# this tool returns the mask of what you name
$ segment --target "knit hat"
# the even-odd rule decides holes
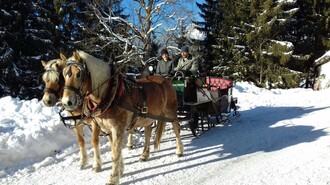
[[[169,54],[166,48],[163,48],[161,51],[161,55],[166,54],[168,55]]]
[[[181,52],[189,52],[189,48],[187,46],[183,46],[181,49]]]

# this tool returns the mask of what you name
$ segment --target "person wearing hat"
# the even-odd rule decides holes
[[[161,51],[161,55],[162,59],[158,61],[156,69],[156,74],[159,74],[163,76],[168,76],[170,73],[174,68],[174,62],[173,60],[169,58],[169,54],[166,48],[163,48]]]
[[[186,74],[184,75],[190,76],[192,73],[192,75],[196,75],[198,72],[198,62],[194,56],[193,56],[189,53],[189,49],[187,46],[183,46],[181,49],[181,57],[180,59],[179,57],[178,64],[174,69],[174,71],[182,71]]]

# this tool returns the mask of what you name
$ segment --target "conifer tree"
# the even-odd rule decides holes
[[[216,40],[218,36],[217,29],[218,31],[221,25],[222,25],[223,17],[222,13],[220,11],[219,6],[218,6],[220,1],[216,0],[206,0],[203,4],[196,2],[196,3],[200,10],[201,11],[200,15],[203,19],[205,21],[199,21],[194,23],[198,25],[196,28],[200,31],[204,33],[206,35],[205,40],[199,42],[200,48],[200,54],[203,59],[203,64],[201,64],[210,70],[213,65],[213,61],[219,58],[219,53],[215,52],[214,48],[216,44]]]
[[[283,6],[286,3],[276,2],[272,1],[274,0],[269,0],[265,1],[255,1],[251,5],[252,12],[255,12],[255,18],[252,22],[252,25],[254,25],[253,30],[247,34],[247,43],[249,47],[253,51],[252,55],[255,60],[255,67],[256,71],[254,72],[259,74],[259,78],[258,82],[261,84],[268,83],[271,74],[276,73],[276,68],[273,68],[273,66],[283,66],[289,59],[291,55],[282,55],[286,52],[289,53],[292,48],[291,45],[283,45],[282,40],[278,40],[281,33],[285,32],[285,23],[292,14],[285,14],[283,10]],[[270,81],[275,82],[280,81],[281,79],[273,79]]]
[[[296,7],[297,5],[297,12],[290,22],[286,28],[287,32],[283,37],[294,44],[294,52],[292,60],[288,64],[287,66],[295,70],[301,71],[306,73],[309,72],[312,67],[315,60],[316,59],[323,55],[326,51],[330,49],[330,29],[329,25],[330,17],[330,0],[323,1],[319,0],[311,1],[297,0]]]
[[[43,1],[30,0],[26,1],[0,1],[0,7],[2,11],[0,27],[4,34],[0,36],[2,41],[0,46],[1,50],[1,59],[4,65],[0,64],[1,68],[0,96],[9,95],[23,99],[40,98],[42,91],[38,83],[38,77],[42,69],[40,62],[41,59],[48,59],[55,56],[51,54],[54,53],[59,54],[55,52],[56,35],[53,31],[55,27],[52,22],[54,12],[51,12],[54,8],[51,3]]]
[[[261,85],[267,83],[270,79],[270,75],[279,68],[273,66],[279,66],[283,65],[289,60],[290,56],[282,54],[284,52],[290,53],[288,52],[293,49],[290,45],[282,46],[284,40],[279,40],[281,33],[285,31],[286,20],[293,14],[283,12],[283,8],[287,5],[285,2],[275,2],[271,0],[264,1],[258,0],[249,1],[239,0],[234,2],[227,0],[225,0],[220,3],[220,8],[225,18],[223,25],[219,30],[218,47],[223,59],[219,64],[219,70],[217,73],[227,74],[231,72],[235,78],[253,81]]]
[[[250,13],[250,4],[248,1],[240,0],[234,2],[229,0],[222,0],[218,6],[223,15],[224,19],[221,24],[217,23],[217,28],[214,32],[216,36],[216,45],[213,49],[213,53],[215,53],[218,57],[215,61],[215,70],[212,71],[213,74],[220,76],[227,76],[234,79],[239,80],[247,80],[254,81],[255,77],[253,73],[250,72],[250,66],[254,61],[251,55],[251,51],[248,47],[246,40],[246,36],[252,29],[252,25],[248,24],[253,17],[250,16],[254,15]]]

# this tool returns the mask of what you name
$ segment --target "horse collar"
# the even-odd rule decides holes
[[[115,106],[115,105],[119,102],[114,99],[120,99],[123,93],[123,89],[124,85],[122,75],[119,73],[112,75],[109,81],[109,87],[113,87],[112,88],[108,88],[108,91],[105,99],[98,103],[97,102],[93,102],[89,95],[88,97],[87,95],[87,99],[85,99],[83,107],[85,116],[86,115],[91,116],[93,117],[98,116],[104,113],[105,112],[110,111],[111,107]]]

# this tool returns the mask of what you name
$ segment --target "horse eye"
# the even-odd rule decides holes
[[[80,78],[81,74],[81,72],[79,71],[76,76],[78,78]]]

